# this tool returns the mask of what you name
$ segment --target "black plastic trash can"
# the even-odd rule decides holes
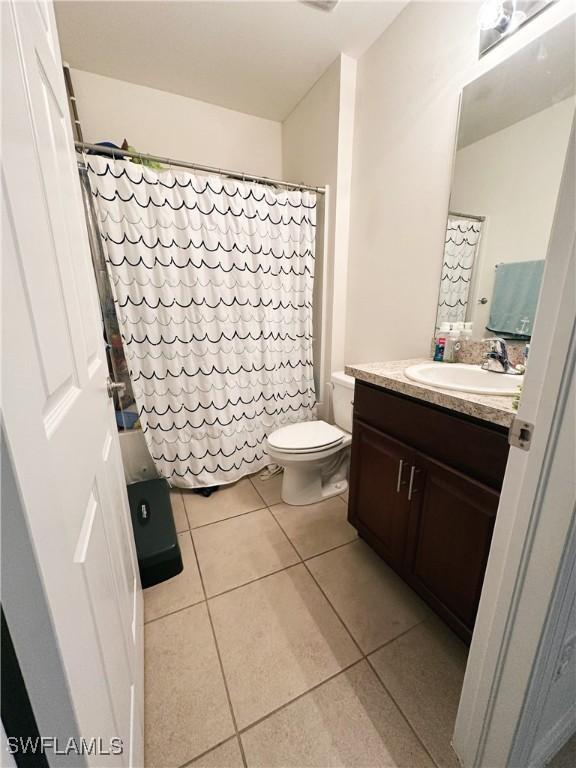
[[[169,484],[163,478],[131,484],[127,486],[134,535],[142,587],[146,588],[160,583],[175,576],[183,570],[183,564],[170,502]]]

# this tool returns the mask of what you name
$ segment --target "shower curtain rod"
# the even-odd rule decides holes
[[[88,151],[120,158],[128,157],[155,162],[171,166],[178,166],[208,173],[226,176],[235,179],[284,187],[289,189],[310,191],[320,194],[325,194],[325,187],[319,187],[276,180],[271,178],[242,173],[199,164],[186,161],[181,161],[155,155],[120,149],[113,148],[85,142],[75,141],[75,147],[78,152]]]
[[[486,218],[485,216],[474,215],[472,214],[467,214],[449,210],[448,215],[463,218],[467,218],[481,222],[484,222]]]

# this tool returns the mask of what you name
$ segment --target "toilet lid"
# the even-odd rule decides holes
[[[292,452],[302,452],[334,446],[343,440],[345,435],[340,429],[323,421],[309,421],[285,426],[273,432],[268,438],[268,442],[271,447],[281,450]]]

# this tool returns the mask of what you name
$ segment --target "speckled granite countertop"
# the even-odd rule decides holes
[[[365,382],[471,416],[478,419],[506,427],[509,427],[516,413],[512,407],[513,398],[504,396],[489,396],[443,389],[412,381],[404,375],[405,368],[419,363],[432,362],[426,358],[399,361],[348,365],[344,369],[348,375]]]

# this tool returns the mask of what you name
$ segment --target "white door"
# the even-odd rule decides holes
[[[142,598],[113,408],[106,389],[107,369],[100,314],[85,225],[52,3],[38,1],[2,3],[3,126],[2,179],[3,276],[2,295],[2,392],[5,432],[65,673],[80,735],[88,740],[96,738],[105,749],[112,738],[122,739],[123,751],[120,755],[88,755],[88,765],[142,766],[143,714]]]

